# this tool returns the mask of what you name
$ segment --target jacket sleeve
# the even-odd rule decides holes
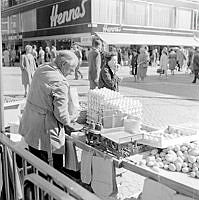
[[[69,102],[68,95],[68,86],[65,84],[60,84],[55,86],[54,85],[52,93],[53,97],[53,112],[55,117],[61,124],[66,125],[70,123],[70,118],[68,110],[68,100]]]
[[[199,67],[199,54],[195,54],[193,58],[193,62],[197,67],[198,69]]]
[[[100,71],[101,67],[101,56],[99,52],[98,52],[96,56],[96,61],[95,59],[96,63],[96,76],[95,81],[98,82],[99,80]]]
[[[107,87],[107,88],[112,89],[114,89],[115,83],[115,78],[112,79],[110,74],[108,70],[109,69],[102,69],[101,74],[102,79]]]

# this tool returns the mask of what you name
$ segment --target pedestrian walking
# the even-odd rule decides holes
[[[50,50],[51,49],[47,46],[45,49],[44,60],[44,62],[51,62],[52,60],[52,56]]]
[[[16,56],[16,52],[15,47],[13,47],[10,53],[10,66],[14,66],[15,64]]]
[[[120,48],[119,48],[117,53],[118,63],[120,65],[122,65],[122,53]]]
[[[39,65],[44,63],[44,57],[45,53],[42,47],[40,47],[39,52]]]
[[[152,67],[156,67],[157,65],[157,61],[158,57],[157,53],[157,49],[154,49],[152,52],[151,59]]]
[[[52,46],[51,50],[52,60],[53,61],[54,61],[57,55],[57,51],[55,46]]]
[[[32,47],[30,45],[26,45],[25,49],[25,53],[21,56],[21,62],[20,66],[22,71],[22,83],[24,86],[25,94],[24,92],[24,97],[26,97],[28,93],[33,76],[36,69],[36,65],[35,60],[32,54]]]
[[[138,68],[137,73],[137,79],[140,80],[141,78],[142,82],[146,76],[147,72],[147,69],[149,64],[150,58],[149,60],[149,55],[147,51],[146,47],[141,47],[140,50],[140,54],[138,55],[137,64],[138,67],[137,70]]]
[[[35,60],[36,66],[37,68],[38,66],[38,57],[37,46],[35,45],[33,45],[32,50],[32,54]]]
[[[60,51],[54,62],[50,63],[45,63],[42,67],[38,68],[34,75],[31,85],[25,108],[20,123],[19,129],[19,133],[23,136],[26,143],[28,144],[30,152],[41,159],[45,162],[49,163],[53,157],[53,165],[56,170],[61,170],[63,166],[63,155],[65,151],[65,135],[64,126],[69,125],[77,118],[78,114],[77,110],[75,110],[70,91],[70,86],[66,78],[72,71],[73,73],[78,61],[76,55],[71,51],[67,50]]]
[[[188,58],[187,65],[188,69],[192,72],[190,73],[193,73],[193,59],[195,51],[194,48],[190,48],[188,52]]]
[[[102,46],[100,51],[101,59],[101,67],[100,68],[102,69],[106,63],[106,56],[107,52],[105,50],[105,46],[103,42],[102,41]]]
[[[193,68],[194,78],[192,82],[192,83],[196,83],[196,80],[199,79],[199,47],[197,47],[193,57],[193,61],[192,66]]]
[[[114,91],[119,91],[119,83],[120,79],[117,75],[118,67],[119,66],[117,62],[117,52],[111,52],[106,55],[106,63],[102,69],[101,68],[99,79],[99,88],[104,88],[104,87]]]
[[[101,56],[100,52],[102,45],[101,41],[96,39],[93,42],[93,47],[91,51],[89,52],[88,59],[88,63],[89,67],[88,72],[88,77],[90,84],[90,89],[96,89],[94,88],[98,87],[99,76],[101,67]]]
[[[184,63],[184,62],[186,59],[186,57],[183,51],[183,50],[182,46],[179,50],[178,48],[176,52],[176,57],[177,61],[178,71],[181,71],[183,67]]]
[[[174,75],[174,71],[177,65],[177,56],[174,50],[172,49],[171,48],[169,55],[168,59],[169,57],[169,69],[171,70],[171,74]]]
[[[9,65],[10,67],[10,53],[7,47],[3,52],[4,61],[4,65],[8,67]]]
[[[160,59],[160,67],[163,73],[163,75],[164,73],[167,80],[168,77],[168,73],[167,75],[169,61],[167,53],[167,49],[165,48],[163,48],[162,53]],[[160,78],[162,74],[160,72]]]
[[[136,83],[137,77],[137,62],[138,54],[136,49],[134,49],[132,50],[131,63],[131,69],[130,73],[134,76],[134,80]]]
[[[82,62],[82,54],[77,44],[73,44],[73,46],[72,47],[74,52],[78,59],[78,64],[76,68],[75,69],[75,80],[78,80],[80,75],[81,79],[83,79],[83,75],[80,70],[80,69]]]

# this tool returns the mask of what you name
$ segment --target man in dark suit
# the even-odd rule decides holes
[[[98,85],[100,71],[101,65],[101,56],[100,51],[102,46],[102,42],[99,40],[97,39],[93,41],[93,47],[91,51],[89,52],[88,59],[89,70],[88,73],[88,77],[90,84],[90,89],[94,89],[99,86]]]
[[[198,48],[197,46],[196,51],[194,55],[193,60],[192,66],[193,65],[194,79],[192,82],[192,83],[196,83],[197,78],[199,78],[199,46]]]

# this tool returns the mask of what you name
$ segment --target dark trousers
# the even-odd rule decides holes
[[[98,83],[96,81],[92,80],[90,80],[90,89],[94,89],[98,87]]]
[[[194,73],[194,81],[193,79],[192,83],[196,83],[197,78],[199,78],[199,71],[197,70],[195,70]]]
[[[79,76],[82,78],[83,78],[83,75],[80,71],[80,65],[78,63],[78,65],[75,69],[75,79],[78,80]]]
[[[36,156],[45,162],[48,163],[48,153],[46,151],[38,150],[30,146],[29,147],[29,151]],[[63,167],[63,154],[54,154],[52,155],[53,157],[53,167],[58,170],[60,171]]]

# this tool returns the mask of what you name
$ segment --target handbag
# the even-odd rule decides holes
[[[162,68],[158,68],[157,71],[157,73],[162,74],[164,74],[164,70]]]

